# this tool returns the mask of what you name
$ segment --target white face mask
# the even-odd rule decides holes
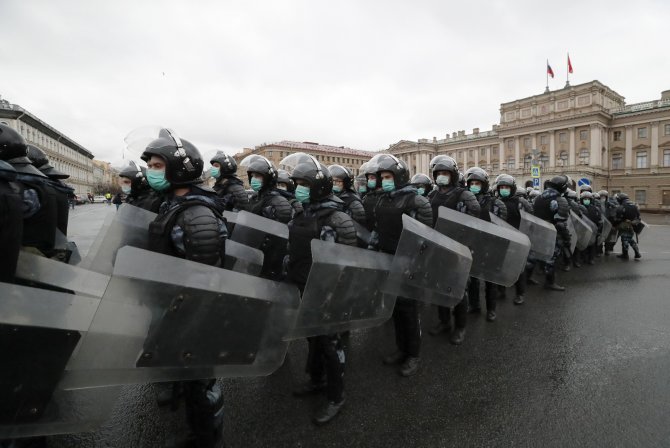
[[[436,184],[442,186],[448,186],[450,183],[450,176],[448,175],[438,175],[436,179]]]

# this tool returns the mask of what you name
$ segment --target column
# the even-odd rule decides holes
[[[601,167],[601,146],[602,148],[601,138],[600,125],[596,124],[590,124],[590,156],[589,165],[593,167]]]
[[[632,142],[633,138],[633,132],[632,125],[626,125],[625,128],[625,157],[624,155],[625,170],[631,170],[633,166]]]
[[[553,131],[549,131],[549,167],[554,169],[555,165],[555,161],[556,157],[555,152],[555,131],[551,130]]]
[[[491,170],[491,155],[492,147],[488,146],[485,151],[486,153],[486,163],[489,170]]]
[[[531,150],[533,149],[537,149],[537,137],[535,133],[532,133],[531,136]]]
[[[414,156],[414,166],[416,166],[418,170],[420,166],[420,154],[418,151]],[[413,166],[410,166],[409,168],[410,172],[410,176],[412,176],[417,173],[415,172],[414,171]]]
[[[499,168],[501,172],[505,172],[507,167],[503,167],[503,162],[505,154],[505,143],[503,139],[499,144],[498,152]]]
[[[520,158],[520,140],[518,136],[516,136],[515,138],[514,136],[515,150],[515,169],[521,169],[522,166]]]
[[[468,152],[469,152],[468,148],[466,148],[462,150],[464,155],[463,161],[463,165],[462,170],[464,172],[467,170],[468,166]]]
[[[659,151],[658,147],[659,133],[659,121],[655,121],[651,123],[651,146],[650,167],[652,172],[656,172],[658,168],[659,162]]]
[[[568,163],[569,167],[573,167],[576,165],[575,160],[575,128],[570,126],[569,131],[569,158]]]

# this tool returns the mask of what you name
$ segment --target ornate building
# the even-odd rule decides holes
[[[75,189],[76,194],[81,195],[92,192],[94,183],[93,174],[93,154],[70,138],[66,136],[27,111],[18,105],[12,104],[5,100],[0,100],[0,121],[18,131],[25,139],[27,143],[38,147],[46,153],[53,167],[71,176],[65,182]]]
[[[663,92],[660,99],[643,103],[626,105],[623,97],[597,80],[587,83],[501,104],[501,121],[489,131],[481,132],[475,128],[471,134],[459,131],[440,139],[421,139],[417,142],[402,140],[388,147],[390,152],[408,163],[412,174],[419,172],[428,173],[429,159],[438,154],[446,154],[455,158],[462,170],[478,165],[487,170],[492,178],[504,172],[515,176],[520,184],[530,179],[531,166],[540,165],[541,182],[556,174],[565,173],[574,179],[587,178],[593,183],[594,190],[605,189],[611,193],[625,192],[644,209],[650,211],[670,210],[670,91]]]

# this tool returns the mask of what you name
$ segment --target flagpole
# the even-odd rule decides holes
[[[568,63],[566,65],[566,88],[570,86],[569,81],[569,51],[567,54],[567,61]]]
[[[546,61],[545,71],[546,75],[546,88],[545,93],[549,93],[548,80],[548,69],[549,65],[548,62],[548,58]]]

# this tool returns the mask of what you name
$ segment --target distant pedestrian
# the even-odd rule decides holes
[[[121,193],[117,193],[114,197],[112,202],[116,205],[116,209],[118,210],[120,206],[124,201],[124,198]]]
[[[105,195],[105,199],[108,206],[111,204],[112,196],[110,192],[107,192]]]

